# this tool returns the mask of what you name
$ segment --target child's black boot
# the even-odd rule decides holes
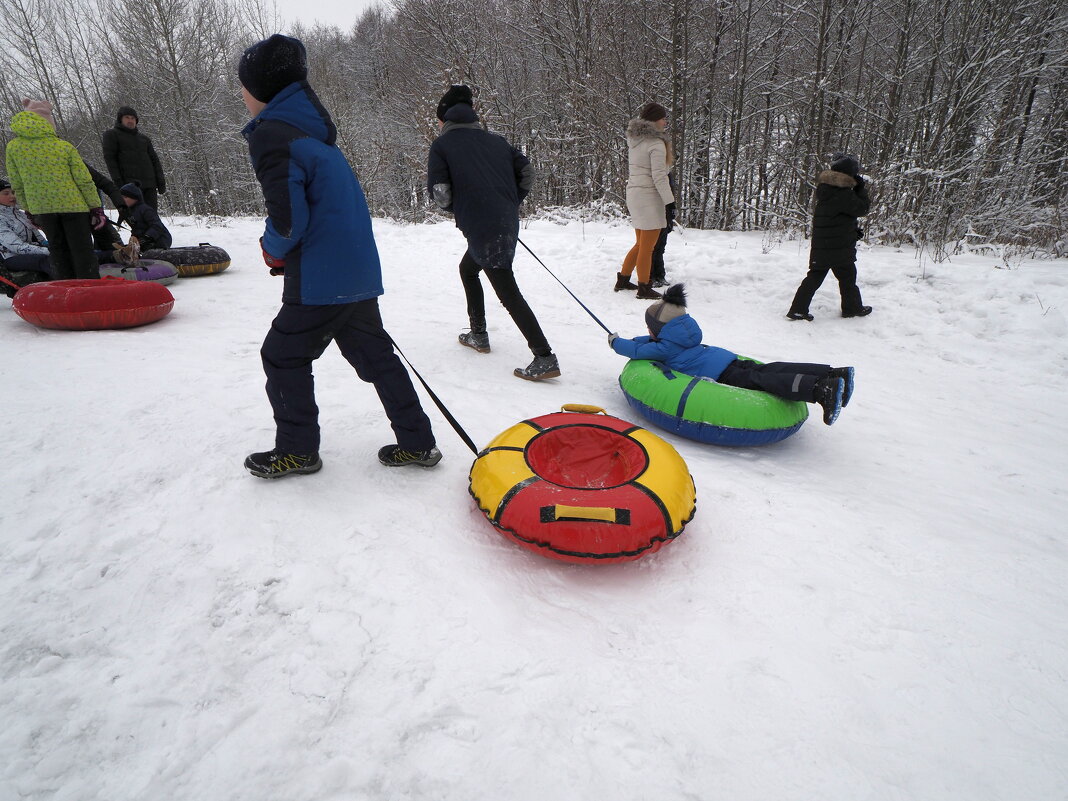
[[[827,376],[821,379],[816,383],[813,394],[813,400],[823,408],[823,420],[826,425],[832,425],[836,420],[841,412],[845,381],[841,378],[835,378]]]

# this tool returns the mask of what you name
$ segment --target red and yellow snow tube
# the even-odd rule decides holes
[[[663,544],[679,536],[696,511],[695,485],[682,458],[670,444],[643,428],[607,415],[598,407],[565,405],[562,411],[520,422],[498,435],[479,454],[470,470],[470,491],[479,507],[498,530],[525,548],[552,559],[578,563],[607,563],[629,561],[659,550]]]

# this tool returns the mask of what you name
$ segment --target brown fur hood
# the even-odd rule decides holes
[[[636,118],[629,121],[626,131],[626,135],[629,140],[639,141],[646,138],[653,138],[660,139],[670,146],[670,140],[665,131],[660,130],[655,123],[640,118]]]
[[[853,177],[844,173],[832,170],[824,170],[819,173],[818,180],[818,184],[826,184],[841,188],[854,188],[857,183]]]

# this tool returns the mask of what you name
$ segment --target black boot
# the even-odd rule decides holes
[[[843,318],[862,317],[871,314],[873,310],[871,306],[862,306],[854,310],[846,311],[841,312]]]
[[[639,283],[636,297],[639,299],[662,299],[662,294],[653,289],[649,283]]]
[[[819,380],[814,387],[813,396],[813,401],[821,406],[823,410],[823,420],[826,425],[832,425],[836,420],[841,412],[845,382],[842,378],[828,377]]]
[[[535,356],[532,362],[525,368],[518,368],[514,369],[514,375],[523,379],[535,381],[558,377],[561,375],[557,357],[551,353],[545,356]]]
[[[843,392],[842,407],[844,408],[848,405],[853,393],[855,371],[853,367],[849,366],[850,367],[833,368],[827,375],[832,378],[839,378],[843,379],[845,383]]]
[[[630,277],[621,273],[617,273],[617,280],[614,287],[614,291],[636,290],[639,287],[631,281]]]
[[[460,334],[457,338],[460,344],[476,350],[482,354],[488,354],[489,350],[489,335],[484,324],[481,330],[471,326],[471,330]]]
[[[788,319],[796,321],[802,320],[807,321],[814,321],[814,316],[807,312],[791,310],[786,315]]]

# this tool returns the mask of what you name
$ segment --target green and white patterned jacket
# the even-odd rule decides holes
[[[16,138],[7,144],[6,163],[9,181],[21,206],[31,214],[56,214],[85,212],[100,206],[100,199],[87,168],[74,146],[58,138],[52,126],[41,116],[32,112],[24,111],[13,115],[10,127]]]

